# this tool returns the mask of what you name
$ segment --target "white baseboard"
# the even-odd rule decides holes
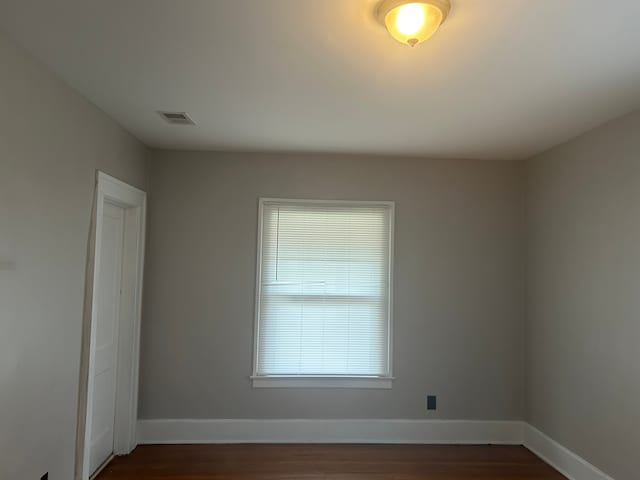
[[[377,419],[163,419],[159,420],[139,420],[137,427],[138,444],[221,444],[244,443],[354,443],[377,444],[494,444],[523,445],[571,480],[614,480],[582,458],[558,443],[527,423],[518,421]]]
[[[570,480],[612,480],[614,479],[592,465],[581,457],[555,441],[529,424],[524,424],[524,446],[556,469]]]
[[[332,420],[306,419],[263,420],[257,419],[192,419],[140,420],[138,424],[138,443],[144,444],[241,443],[384,443],[407,444],[510,444],[519,445],[523,443],[524,423],[519,421],[418,420],[402,419],[336,419]]]

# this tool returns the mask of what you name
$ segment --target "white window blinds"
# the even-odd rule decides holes
[[[364,376],[383,377],[390,376],[389,359],[390,324],[389,319],[393,205],[389,203],[362,203],[272,200],[262,199],[257,314],[256,376]]]

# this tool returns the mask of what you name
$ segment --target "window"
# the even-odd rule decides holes
[[[394,207],[392,202],[340,202],[301,200],[260,199],[259,215],[258,266],[255,345],[253,385],[259,387],[319,386],[336,387],[390,388],[391,384],[391,293]]]

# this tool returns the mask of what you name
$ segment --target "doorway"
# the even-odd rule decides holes
[[[87,480],[95,475],[116,455],[129,454],[136,446],[139,346],[146,207],[146,193],[102,172],[98,172],[92,235],[88,265],[85,323],[79,407],[76,480]]]

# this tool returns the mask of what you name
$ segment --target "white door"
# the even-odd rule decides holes
[[[124,233],[124,209],[105,202],[103,211],[100,258],[98,264],[98,274],[96,286],[96,313],[95,361],[93,371],[93,396],[90,449],[90,472],[94,473],[103,463],[112,457],[114,449],[114,431],[118,337]]]

